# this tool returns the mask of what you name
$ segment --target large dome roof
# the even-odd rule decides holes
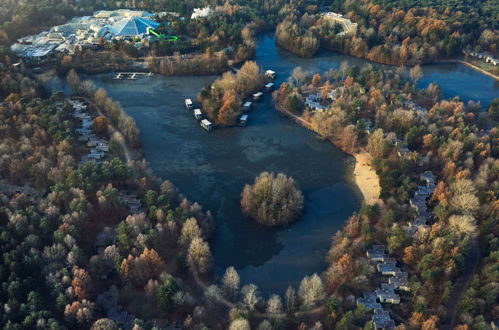
[[[128,18],[127,18],[120,21],[111,26],[110,30],[113,35],[118,36],[136,36],[147,33],[147,28],[149,27],[155,30],[160,24],[156,22],[140,17],[133,16]]]

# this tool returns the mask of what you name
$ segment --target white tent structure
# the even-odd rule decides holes
[[[132,37],[142,35],[147,33],[147,28],[156,29],[160,24],[151,20],[145,18],[133,16],[122,20],[116,23],[110,27],[110,32],[115,36],[128,37]]]

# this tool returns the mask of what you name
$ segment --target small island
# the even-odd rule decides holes
[[[245,185],[241,197],[241,205],[243,213],[247,216],[266,226],[278,226],[287,224],[296,220],[301,213],[304,203],[303,195],[297,186],[293,178],[289,177],[282,173],[277,174],[266,172],[262,172],[255,180],[254,185]]]

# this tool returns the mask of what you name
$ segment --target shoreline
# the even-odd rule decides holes
[[[355,158],[355,166],[352,174],[354,183],[356,184],[362,195],[364,204],[369,205],[377,204],[380,205],[382,204],[380,197],[381,188],[379,182],[379,178],[375,171],[371,166],[371,156],[366,150],[361,150],[352,154],[340,149],[341,150]],[[311,123],[302,118],[287,111],[279,109],[275,107],[276,110],[293,120],[300,125],[318,134],[312,127]],[[328,139],[335,147],[337,146],[332,141]]]
[[[474,70],[490,77],[496,80],[497,81],[499,81],[499,76],[497,76],[489,72],[484,70],[473,64],[465,61],[464,60],[454,59],[449,59],[447,60],[441,60],[434,62],[437,63],[459,63],[464,65]]]
[[[367,205],[381,204],[382,202],[379,196],[380,196],[381,188],[379,182],[379,178],[375,170],[371,166],[371,162],[372,158],[370,154],[363,150],[362,151],[355,153],[352,155],[355,159],[355,167],[353,172],[354,180],[360,191],[363,196],[364,202]]]

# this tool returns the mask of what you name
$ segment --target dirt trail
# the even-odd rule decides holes
[[[456,281],[446,305],[447,313],[448,313],[446,319],[441,324],[440,328],[443,330],[452,330],[455,325],[457,310],[457,306],[462,296],[467,290],[476,271],[481,257],[478,235],[476,233],[472,238],[470,244],[470,252],[465,261],[465,269]]]

